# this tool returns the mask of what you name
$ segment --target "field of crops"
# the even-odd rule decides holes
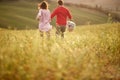
[[[59,38],[56,38],[54,32],[55,32],[54,28],[51,32],[51,38],[48,40],[45,35],[44,39],[40,37],[39,31],[37,30],[9,30],[0,28],[0,80],[119,80],[120,78],[120,27],[120,23],[112,23],[114,24],[109,24],[81,26],[75,28],[74,32],[68,32],[68,30],[65,34],[65,38],[63,39]]]

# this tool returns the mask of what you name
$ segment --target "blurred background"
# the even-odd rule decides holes
[[[99,6],[103,7],[105,9],[113,10],[120,9],[120,1],[118,0],[64,0],[64,2],[68,3],[81,4],[90,5],[88,6],[96,7],[96,5]],[[55,1],[57,0],[53,0],[51,1]]]
[[[120,22],[120,5],[119,7],[120,1],[118,0],[64,0],[65,5],[70,11],[73,17],[74,22],[78,25],[83,25],[102,24],[110,22]],[[0,26],[1,28],[18,29],[37,29],[38,21],[35,20],[38,11],[37,6],[37,4],[44,0],[0,0]],[[46,0],[49,4],[49,8],[51,12],[53,11],[56,6],[57,8],[57,0]],[[53,19],[51,23],[51,24],[55,26],[55,19]]]

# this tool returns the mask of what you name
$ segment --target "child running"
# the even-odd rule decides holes
[[[51,15],[51,20],[55,15],[56,17],[56,35],[61,35],[62,38],[64,38],[64,33],[66,29],[67,19],[68,17],[71,21],[72,17],[69,11],[64,5],[64,4],[63,0],[58,0],[58,7],[53,11]]]
[[[50,31],[52,28],[52,26],[50,24],[50,15],[51,15],[49,10],[48,7],[48,3],[45,1],[44,1],[39,4],[38,5],[39,13],[38,11],[37,18],[36,18],[39,22],[39,26],[40,36],[43,37],[44,35],[44,31],[46,33],[48,38],[50,38]]]

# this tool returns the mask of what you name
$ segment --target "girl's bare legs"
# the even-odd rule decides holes
[[[43,33],[44,32],[40,31],[40,36],[43,37]]]
[[[48,40],[49,39],[50,39],[50,30],[46,32]]]

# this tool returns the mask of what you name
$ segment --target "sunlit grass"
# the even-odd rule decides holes
[[[3,80],[110,80],[108,79],[119,80],[120,78],[120,62],[119,64],[120,58],[120,48],[119,50],[120,44],[120,27],[119,29],[120,24],[119,23],[116,23],[112,24],[95,25],[89,26],[91,25],[85,26],[80,26],[75,28],[74,32],[68,33],[70,32],[65,32],[65,37],[64,39],[58,38],[55,37],[54,30],[52,30],[51,34],[51,38],[52,39],[48,40],[45,35],[44,39],[41,38],[38,30],[10,30],[0,29],[0,79]]]

